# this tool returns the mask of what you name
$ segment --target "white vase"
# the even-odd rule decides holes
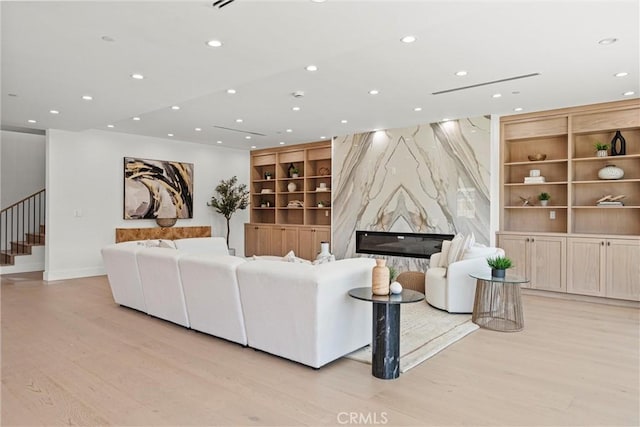
[[[319,256],[330,256],[329,247],[330,246],[329,242],[321,242],[320,247],[320,252]]]
[[[291,192],[295,192],[297,188],[297,186],[294,182],[290,182],[287,187],[288,191]]]
[[[599,178],[605,180],[614,180],[621,179],[624,175],[624,170],[621,168],[614,165],[606,165],[605,167],[599,170],[598,175]]]

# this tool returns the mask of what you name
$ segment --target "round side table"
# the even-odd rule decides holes
[[[520,284],[530,282],[525,278],[508,275],[504,278],[493,277],[490,273],[475,273],[469,275],[477,280],[475,298],[472,316],[472,321],[479,326],[488,329],[504,332],[513,332],[522,330],[524,326],[524,321],[521,297]]]

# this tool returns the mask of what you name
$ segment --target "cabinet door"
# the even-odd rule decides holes
[[[267,226],[261,226],[250,224],[245,224],[245,256],[249,257],[255,255],[268,255],[271,249],[271,227]]]
[[[612,239],[606,241],[606,278],[605,295],[608,297],[639,301],[640,299],[640,241],[634,240]]]
[[[600,296],[605,296],[604,282],[605,278],[605,243],[604,239],[592,238],[567,238],[567,292],[577,294]]]
[[[530,278],[531,288],[565,292],[566,290],[566,238],[562,237],[534,236],[530,238],[529,245]]]
[[[292,250],[298,257],[298,227],[273,226],[271,232],[271,246],[270,255],[283,256]]]
[[[526,235],[498,235],[498,247],[502,248],[505,252],[505,256],[509,257],[513,262],[513,267],[509,272],[522,277],[530,278],[529,269],[529,262],[528,247],[530,238]],[[523,287],[530,287],[529,283],[521,285]]]
[[[298,231],[298,245],[299,257],[309,260],[315,259],[315,252],[313,251],[314,243],[313,236],[314,238],[314,229],[306,227],[301,227]]]

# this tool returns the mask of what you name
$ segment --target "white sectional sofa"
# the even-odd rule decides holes
[[[162,242],[162,247],[152,247],[154,242],[131,242],[119,243],[103,248],[102,253],[111,289],[116,303],[139,310],[168,321],[317,368],[371,343],[371,308],[349,297],[348,290],[355,287],[370,286],[374,260],[367,258],[348,259],[317,265],[286,262],[276,258],[257,260],[249,260],[229,255],[223,238],[196,238]]]

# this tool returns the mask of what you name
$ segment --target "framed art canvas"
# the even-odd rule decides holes
[[[193,164],[171,161],[154,160],[124,157],[124,219],[193,218]]]

